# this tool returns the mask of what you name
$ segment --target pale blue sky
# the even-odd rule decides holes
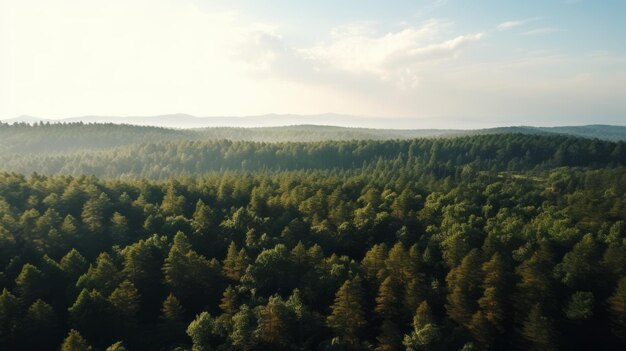
[[[437,126],[486,126],[520,124],[547,125],[602,123],[626,124],[626,0],[572,0],[478,1],[439,0],[397,1],[351,0],[346,1],[212,0],[0,0],[0,119],[26,114],[50,118],[92,114],[109,115],[150,115],[182,112],[201,116],[282,113],[314,114],[328,112],[366,116],[416,118]]]

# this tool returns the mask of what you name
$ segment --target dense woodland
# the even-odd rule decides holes
[[[229,127],[217,127],[193,129],[172,129],[156,127],[129,125],[85,123],[80,122],[60,123],[39,122],[34,124],[20,123],[8,124],[0,122],[0,153],[25,154],[33,153],[37,154],[46,153],[81,151],[103,149],[134,144],[168,141],[198,141],[221,140],[267,142],[311,142],[365,140],[390,140],[424,138],[434,138],[502,134],[553,135],[587,137],[610,141],[626,141],[626,126],[617,126],[595,125],[568,127],[505,127],[473,130],[435,129],[402,130],[394,129],[375,129],[309,125],[300,125],[277,127],[243,128]]]
[[[557,136],[505,134],[443,139],[285,143],[177,140],[149,142],[90,152],[2,154],[1,166],[0,178],[0,349],[15,350],[375,350],[488,350],[513,349],[622,350],[626,348],[626,152],[625,143]]]

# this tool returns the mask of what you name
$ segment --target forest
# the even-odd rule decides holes
[[[62,138],[47,151],[38,138],[0,145],[0,350],[248,350],[407,350],[626,350],[626,143],[561,135],[509,133],[439,138],[289,142],[240,141],[182,136],[186,131],[85,125],[81,126],[15,126],[36,134],[40,128],[55,128],[74,137]]]

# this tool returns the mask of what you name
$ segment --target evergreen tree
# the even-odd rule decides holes
[[[89,338],[93,340],[101,340],[112,334],[117,327],[114,321],[114,308],[110,302],[105,298],[95,289],[90,292],[85,289],[83,289],[72,306],[68,309],[69,315],[69,322],[72,327],[78,329]]]
[[[0,296],[0,346],[8,348],[12,345],[14,345],[16,334],[20,325],[22,314],[20,301],[5,288]]]
[[[237,313],[232,318],[232,331],[229,336],[231,343],[235,349],[246,351],[252,350],[256,344],[255,336],[256,322],[257,319],[247,305],[242,305]]]
[[[289,325],[287,309],[283,300],[278,296],[271,296],[266,306],[260,306],[258,310],[258,320],[255,332],[257,339],[263,343],[277,347],[285,346],[288,342],[287,337],[288,339],[289,334],[287,329]]]
[[[352,280],[346,280],[337,293],[332,308],[332,313],[327,319],[328,326],[334,331],[336,338],[333,342],[340,345],[344,345],[350,347],[356,347],[360,342],[360,333],[367,323],[363,306],[363,298],[359,278]]]
[[[168,321],[175,322],[182,322],[184,317],[184,309],[180,302],[171,292],[163,302],[162,306],[161,313],[162,318]]]
[[[506,315],[506,308],[507,304],[505,299],[506,293],[506,286],[505,275],[506,269],[503,261],[499,253],[495,253],[489,261],[483,264],[482,269],[484,274],[483,287],[484,291],[482,297],[477,301],[480,307],[484,317],[500,332],[504,331]]]
[[[378,295],[376,298],[376,303],[375,312],[380,315],[384,319],[388,319],[390,320],[395,318],[400,314],[401,302],[402,302],[400,286],[391,276],[388,276],[379,287]]]
[[[233,281],[239,281],[245,270],[248,264],[248,260],[244,250],[237,251],[236,243],[233,240],[229,246],[226,257],[224,260],[223,265],[224,275],[228,278]]]
[[[433,348],[441,337],[440,329],[437,324],[436,324],[429,306],[427,302],[423,301],[418,307],[413,318],[412,329],[411,334],[405,335],[403,343],[408,351],[427,350]]]
[[[82,337],[78,331],[71,329],[68,335],[61,346],[61,351],[91,351],[92,347],[88,344],[86,340]]]
[[[107,216],[107,212],[110,205],[109,197],[104,193],[100,193],[100,195],[96,197],[90,197],[83,207],[83,210],[81,214],[82,222],[89,231],[93,233],[101,233],[104,229],[105,217]]]
[[[235,313],[237,309],[237,294],[230,284],[225,290],[219,306],[222,311],[227,315],[231,315]]]
[[[193,216],[192,223],[192,227],[195,232],[200,233],[210,233],[214,228],[215,224],[214,213],[212,209],[201,200],[198,200]]]
[[[77,250],[73,248],[60,260],[60,266],[63,271],[71,282],[75,282],[80,276],[86,272],[88,268],[88,264],[86,260]]]
[[[523,325],[522,334],[526,341],[529,350],[551,350],[556,349],[554,342],[554,338],[555,336],[552,321],[544,315],[539,304],[535,304],[529,312],[528,316]]]
[[[79,277],[78,281],[76,283],[76,287],[79,289],[88,289],[86,290],[96,289],[106,295],[109,295],[118,286],[121,281],[122,276],[109,254],[103,251],[97,258],[95,266],[91,265],[86,273]]]
[[[382,276],[382,270],[385,269],[385,261],[388,254],[386,245],[384,243],[380,244],[373,245],[367,252],[361,263],[365,271],[366,276],[369,280],[374,281],[379,277]]]
[[[626,340],[626,277],[624,277],[619,280],[616,288],[614,292],[607,301],[608,305],[609,312],[611,313],[613,324],[613,329],[614,334],[623,339]]]
[[[197,316],[195,320],[190,323],[187,329],[187,333],[190,337],[192,341],[192,351],[208,351],[215,350],[220,340],[218,336],[214,334],[215,326],[215,319],[207,312],[203,312]]]
[[[135,318],[139,309],[140,295],[138,291],[130,281],[125,280],[112,292],[108,298],[116,310],[118,315],[124,319],[124,321],[129,322]]]
[[[51,306],[42,300],[37,300],[29,307],[25,317],[23,334],[28,335],[26,349],[36,350],[45,349],[50,346],[57,343],[58,323],[56,314]]]
[[[463,326],[468,326],[473,315],[477,309],[476,302],[479,296],[480,290],[480,284],[482,280],[480,256],[478,250],[474,249],[465,256],[458,267],[453,268],[447,275],[446,280],[448,285],[449,293],[447,299],[446,309],[451,319]]]
[[[124,347],[122,342],[120,341],[118,341],[111,345],[112,346],[107,347],[106,351],[126,351],[128,350]]]
[[[388,274],[394,277],[403,285],[410,281],[415,274],[409,255],[404,245],[400,242],[398,242],[389,250],[388,257],[385,263]]]
[[[19,275],[15,280],[17,292],[24,303],[28,305],[36,300],[37,298],[42,297],[45,292],[45,278],[42,272],[36,267],[28,263],[23,266]]]

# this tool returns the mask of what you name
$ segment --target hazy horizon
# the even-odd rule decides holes
[[[193,0],[80,1],[76,0],[24,1],[0,0],[0,120],[29,115],[50,119],[60,116],[147,116],[185,113],[196,116],[247,116],[271,113],[309,115],[331,112],[343,115],[370,116],[393,119],[410,118],[435,126],[469,128],[511,125],[552,125],[622,124],[626,117],[626,50],[623,45],[625,2],[616,0],[597,2],[574,0],[503,2],[483,0],[469,4],[451,0],[336,3],[328,1],[288,3],[239,0],[225,3]]]

